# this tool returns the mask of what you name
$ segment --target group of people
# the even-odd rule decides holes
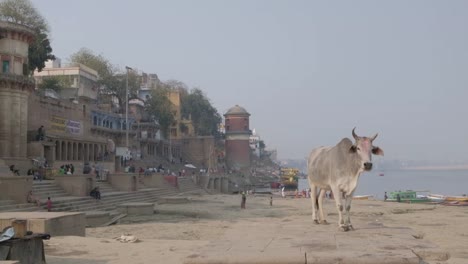
[[[39,198],[34,195],[33,194],[32,190],[28,192],[27,198],[27,202],[30,203],[34,203],[39,207],[41,207],[41,202]],[[52,201],[50,197],[48,197],[46,203],[47,208],[48,212],[51,212],[52,210]]]
[[[33,179],[36,180],[42,181],[43,179],[43,175],[38,171],[40,170],[34,169],[30,169],[27,171],[27,175],[29,176],[33,176]]]
[[[59,174],[62,175],[67,174],[69,175],[74,174],[75,169],[73,164],[67,164],[60,166],[59,170]]]
[[[16,170],[15,165],[10,165],[9,168],[12,173],[18,176],[20,176],[19,171],[19,169],[17,169]]]

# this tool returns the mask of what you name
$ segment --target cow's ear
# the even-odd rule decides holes
[[[353,145],[352,145],[349,150],[350,153],[354,153],[357,152],[357,146]]]
[[[378,147],[373,147],[372,152],[375,156],[376,155],[384,156],[384,151]]]

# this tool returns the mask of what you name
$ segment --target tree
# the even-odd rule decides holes
[[[30,44],[28,50],[28,72],[25,74],[33,73],[36,69],[41,72],[45,65],[46,60],[55,60],[55,56],[52,53],[52,47],[50,46],[50,42],[46,34],[38,31],[36,31],[36,38],[33,43]]]
[[[43,90],[47,89],[51,89],[57,92],[61,92],[60,91],[63,87],[64,86],[61,79],[55,76],[52,76],[48,77],[44,77],[39,85],[39,89]]]
[[[217,111],[211,104],[208,98],[204,94],[202,90],[195,88],[182,100],[182,116],[186,117],[190,116],[192,120],[195,132],[198,135],[217,135],[218,131],[218,126],[222,119],[220,115]]]
[[[170,126],[175,122],[175,115],[172,109],[174,105],[171,103],[167,96],[168,92],[168,88],[159,88],[152,90],[151,96],[145,103],[145,108],[147,112],[157,120],[160,125],[163,134],[167,139],[168,135]]]
[[[56,58],[52,53],[52,50],[48,36],[49,31],[47,22],[32,4],[29,0],[5,0],[0,3],[0,20],[22,25],[31,28],[36,33],[36,37],[33,43],[30,44],[29,49],[29,60],[28,69],[31,73],[35,70],[41,71],[45,66],[45,61]]]
[[[112,64],[108,59],[101,55],[97,55],[87,48],[83,48],[69,57],[70,64],[83,64],[97,71],[99,78],[98,82],[102,88],[101,89],[101,94],[116,98],[118,102],[120,111],[123,112],[125,108],[126,93],[127,85],[127,73]],[[140,87],[141,80],[136,72],[130,70],[128,73],[128,81],[129,99],[136,98],[138,97],[138,90]]]
[[[114,75],[117,70],[110,62],[108,59],[101,55],[97,55],[93,53],[90,49],[85,48],[81,48],[78,52],[75,53],[70,56],[69,60],[71,64],[77,64],[77,63],[85,65],[97,71],[101,79],[102,78],[106,78]]]

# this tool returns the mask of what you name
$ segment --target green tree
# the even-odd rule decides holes
[[[165,138],[167,138],[169,134],[169,129],[171,125],[175,122],[175,115],[173,111],[174,106],[170,101],[167,96],[168,92],[168,88],[158,88],[151,91],[151,96],[145,103],[145,108],[149,115],[153,117],[160,124],[161,130]]]
[[[183,98],[182,103],[182,116],[186,117],[190,116],[192,120],[195,132],[198,135],[212,135],[217,136],[218,132],[218,126],[222,119],[220,115],[216,109],[212,106],[210,101],[204,94],[202,90],[195,88],[188,94]]]
[[[32,4],[29,0],[5,0],[0,3],[0,20],[22,25],[31,28],[36,33],[36,37],[29,47],[29,60],[28,69],[31,74],[35,70],[41,71],[45,66],[45,61],[51,59],[55,59],[55,57],[52,53],[52,49],[50,45],[50,41],[48,35],[49,31],[47,22]]]
[[[81,48],[79,51],[71,55],[69,59],[70,64],[77,64],[77,63],[85,65],[97,71],[101,79],[102,78],[106,78],[115,74],[117,70],[110,62],[108,59],[101,55],[97,55],[89,49],[85,48]]]
[[[85,65],[97,71],[99,76],[98,82],[101,86],[101,95],[112,96],[118,100],[119,108],[122,113],[125,108],[125,104],[127,85],[127,75],[126,70],[121,70],[112,64],[108,59],[101,55],[97,55],[87,48],[83,48],[70,56],[69,60],[72,65],[79,64]],[[129,99],[137,98],[138,90],[140,86],[141,80],[136,71],[129,70],[128,75],[128,83]]]
[[[51,77],[44,77],[38,87],[42,90],[49,89],[51,89],[57,92],[61,92],[59,91],[63,88],[63,84],[61,79],[53,76],[49,76]]]

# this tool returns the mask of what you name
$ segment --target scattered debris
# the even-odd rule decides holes
[[[135,236],[128,234],[124,234],[119,237],[114,238],[114,239],[123,243],[132,243],[139,242],[139,239]]]

